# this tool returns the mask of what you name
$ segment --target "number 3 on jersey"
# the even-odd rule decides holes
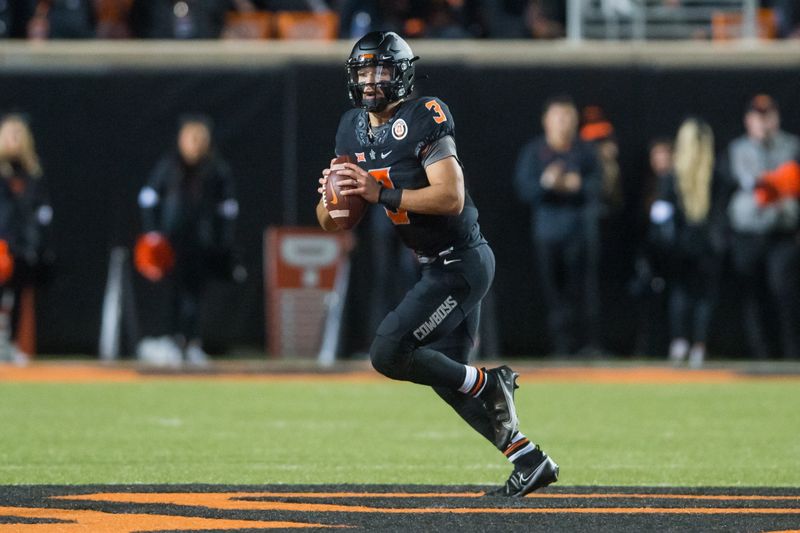
[[[375,179],[385,187],[389,189],[394,189],[395,187],[390,177],[390,167],[385,168],[373,169],[368,171]],[[385,208],[385,212],[394,225],[410,224],[410,222],[407,211],[404,209],[400,208],[395,212]]]
[[[435,113],[433,119],[435,123],[440,124],[448,120],[442,109],[440,104],[434,100],[429,100],[425,105],[426,108],[433,111]]]

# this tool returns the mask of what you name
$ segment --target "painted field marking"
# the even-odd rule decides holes
[[[211,530],[257,528],[302,528],[337,527],[322,524],[284,521],[242,520],[177,516],[171,515],[112,513],[99,511],[45,508],[0,507],[0,516],[16,517],[27,519],[59,520],[64,522],[58,523],[32,523],[0,524],[0,533],[79,533],[89,531],[93,533],[128,533],[152,531],[162,531],[166,529],[183,530]]]
[[[736,502],[797,502],[800,495],[711,495],[620,493],[536,493],[526,503],[540,506],[522,507],[504,507],[504,502],[511,504],[510,500],[492,499],[481,500],[480,507],[467,507],[452,504],[459,499],[475,501],[485,494],[479,491],[443,492],[358,492],[354,491],[322,492],[231,491],[227,492],[128,492],[57,495],[47,497],[51,505],[87,505],[109,503],[138,505],[135,513],[126,513],[127,509],[64,509],[51,507],[15,506],[0,506],[0,516],[6,519],[0,525],[0,533],[81,533],[87,531],[94,533],[125,533],[182,530],[186,531],[326,527],[353,527],[345,524],[321,524],[320,521],[334,520],[331,515],[320,513],[347,514],[359,514],[363,516],[390,515],[418,516],[445,515],[605,515],[653,516],[660,515],[709,516],[715,515],[740,516],[800,516],[800,507],[739,507]],[[289,512],[306,514],[300,520],[270,519],[207,518],[208,513],[213,511]],[[661,507],[634,505],[623,506],[641,499],[661,501],[729,501],[734,507]],[[415,499],[432,501],[435,506],[419,506],[419,502],[413,503],[414,507],[361,505],[343,501],[347,499],[393,499],[395,504]],[[574,499],[585,501],[591,499],[606,500],[611,506],[574,507]],[[546,502],[570,507],[540,507]],[[169,514],[164,514],[163,506],[170,506]],[[202,514],[206,516],[185,516],[188,514]],[[512,500],[518,504],[527,500]]]
[[[769,508],[715,507],[678,508],[664,507],[561,507],[553,508],[527,507],[523,508],[479,507],[470,508],[456,507],[423,507],[401,508],[325,503],[309,503],[266,500],[261,498],[318,498],[317,493],[307,492],[279,493],[231,492],[227,493],[104,493],[57,496],[53,499],[124,503],[199,506],[224,510],[322,512],[409,514],[429,514],[444,513],[467,514],[537,514],[548,513],[589,514],[618,514],[622,513],[645,514],[800,514],[800,508]],[[381,498],[382,493],[328,493],[330,498]],[[795,502],[800,496],[764,496],[757,501],[781,501],[787,499]],[[714,500],[750,501],[754,499],[732,495],[727,498],[718,498],[724,495],[710,495]],[[392,493],[396,497],[415,498],[415,494]],[[551,494],[551,498],[571,499],[572,494],[561,495]],[[691,495],[659,495],[654,496],[677,496],[681,499],[693,499]],[[621,498],[629,495],[613,493],[611,499]],[[581,497],[593,497],[601,499],[605,496],[580,494]],[[481,493],[451,493],[456,494],[467,494],[470,499]],[[639,493],[638,497],[653,497]]]

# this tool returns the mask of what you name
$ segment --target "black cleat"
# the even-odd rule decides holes
[[[497,386],[492,393],[481,397],[491,417],[495,436],[494,440],[495,446],[502,451],[508,446],[514,434],[518,431],[519,423],[514,404],[514,391],[519,387],[516,383],[519,374],[504,365],[487,371],[487,373],[493,375],[496,379]]]
[[[516,466],[504,486],[494,491],[487,493],[486,496],[511,497],[522,497],[538,489],[545,487],[558,480],[559,466],[546,454],[542,453],[542,460],[537,464],[531,467],[520,468]]]

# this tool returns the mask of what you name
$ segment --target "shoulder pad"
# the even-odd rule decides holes
[[[454,137],[454,121],[447,105],[440,98],[423,96],[408,103],[411,107],[409,116],[411,122],[410,127],[422,146],[427,145],[436,140],[449,135]]]

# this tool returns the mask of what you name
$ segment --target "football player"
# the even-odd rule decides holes
[[[491,494],[519,497],[558,480],[558,465],[520,432],[513,399],[518,374],[506,366],[486,370],[466,364],[478,330],[480,305],[494,277],[495,263],[493,252],[479,230],[478,211],[465,188],[462,168],[456,149],[453,118],[446,104],[437,97],[410,98],[414,88],[416,57],[407,43],[394,32],[371,32],[356,43],[346,63],[349,96],[354,108],[342,115],[336,136],[335,154],[352,158],[338,173],[342,177],[343,195],[360,195],[370,203],[382,205],[405,245],[415,252],[422,266],[421,279],[381,322],[369,352],[374,369],[390,378],[430,386],[472,427],[491,442],[515,465],[505,486]],[[319,224],[328,231],[338,228],[327,212],[324,193],[316,209]],[[330,168],[322,171],[319,192],[323,194]]]

